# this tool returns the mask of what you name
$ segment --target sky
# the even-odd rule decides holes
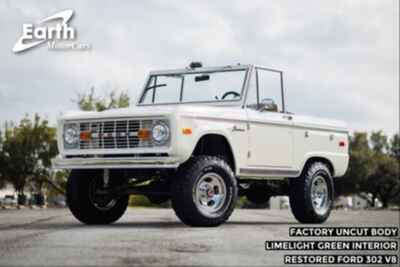
[[[0,121],[10,120],[18,121],[26,114],[38,113],[54,124],[57,116],[63,111],[77,109],[75,102],[78,93],[87,92],[91,86],[95,87],[98,95],[102,96],[116,88],[127,91],[133,105],[144,84],[146,75],[150,70],[186,67],[192,61],[201,61],[206,66],[214,66],[234,64],[259,64],[284,71],[287,108],[291,112],[346,121],[351,130],[360,131],[382,130],[389,135],[399,131],[399,4],[397,0],[307,1],[266,1],[164,1],[160,0],[140,1],[30,1],[2,0],[0,7]],[[89,51],[48,51],[46,44],[16,55],[11,50],[22,33],[22,23],[35,23],[64,9],[73,9],[75,14],[70,23],[77,31],[77,42],[90,43],[92,47]]]

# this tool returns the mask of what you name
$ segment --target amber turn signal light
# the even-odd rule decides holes
[[[145,128],[141,129],[139,129],[137,133],[137,137],[142,140],[149,140],[150,138],[150,130]]]
[[[89,131],[82,131],[84,132],[80,132],[80,140],[87,141],[91,139],[91,132]]]
[[[182,134],[187,135],[191,135],[192,133],[192,129],[190,128],[182,128]]]

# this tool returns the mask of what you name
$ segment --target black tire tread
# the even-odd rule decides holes
[[[333,183],[330,171],[326,164],[316,161],[318,162],[313,162],[306,167],[300,177],[290,179],[290,183],[289,198],[290,206],[293,214],[298,221],[302,223],[322,223],[327,220],[330,214],[331,208],[324,216],[320,216],[314,212],[314,211],[309,198],[310,196],[309,192],[314,175],[318,172],[324,172],[328,179],[330,184],[331,195],[334,196],[334,192]]]
[[[178,173],[172,184],[172,206],[178,218],[187,225],[194,226],[217,226],[225,222],[231,215],[234,209],[237,196],[237,182],[234,174],[229,165],[220,157],[202,155],[191,158],[179,168]],[[193,186],[194,178],[192,174],[197,173],[209,165],[216,165],[224,170],[231,178],[233,186],[232,202],[226,211],[222,216],[213,218],[205,218],[195,207],[194,203],[189,203],[190,196],[187,194],[192,194],[192,191],[188,192]]]
[[[112,209],[105,211],[98,210],[91,202],[89,198],[89,179],[95,175],[99,175],[99,171],[90,171],[72,170],[67,182],[66,198],[68,207],[76,219],[86,224],[109,224],[118,220],[126,211],[128,204],[129,196],[123,196],[117,200],[117,202]]]

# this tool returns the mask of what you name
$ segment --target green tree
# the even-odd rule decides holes
[[[27,182],[27,178],[31,173],[31,171],[34,167],[33,156],[30,152],[31,142],[26,133],[28,128],[32,128],[30,124],[29,126],[25,118],[18,127],[14,127],[10,128],[7,125],[5,131],[5,136],[3,144],[3,159],[2,172],[6,180],[11,183],[16,191],[19,195],[23,195],[25,186]]]
[[[2,165],[3,167],[5,163],[4,163],[3,146],[3,138],[2,131],[0,131],[0,189],[4,188],[6,183],[6,182],[5,178],[3,174],[3,170]]]
[[[398,133],[397,133],[391,138],[390,143],[390,153],[392,157],[396,159],[397,163],[397,170],[398,174],[397,176],[399,180],[400,178],[400,138],[400,134]],[[393,202],[399,206],[400,206],[400,193],[394,198]]]
[[[349,156],[350,156],[348,169],[346,173],[343,178],[336,179],[336,190],[338,195],[346,195],[365,192],[368,178],[375,170],[375,163],[373,159],[373,151],[370,149],[367,133],[355,132],[353,136],[349,140]]]
[[[384,132],[381,131],[371,132],[370,140],[372,147],[373,151],[376,153],[382,154],[387,152],[389,147],[388,140],[387,136],[382,133]]]
[[[117,90],[114,90],[105,97],[99,97],[95,96],[95,88],[91,87],[89,93],[78,94],[77,100],[75,101],[80,109],[84,111],[102,111],[110,109],[118,108],[122,108],[129,107],[130,98],[126,92],[121,92],[118,94]]]
[[[56,130],[48,126],[48,120],[42,120],[36,113],[33,121],[26,117],[20,121],[19,125],[14,127],[6,127],[3,143],[1,172],[5,179],[12,184],[19,196],[20,201],[25,198],[24,191],[29,182],[35,185],[36,190],[41,191],[44,182],[50,183],[51,169],[51,159],[58,153],[56,143]]]
[[[372,207],[376,199],[380,200],[385,208],[391,203],[400,203],[400,192],[399,167],[398,152],[398,135],[393,136],[389,145],[388,138],[380,131],[372,132],[369,139],[367,133],[355,133],[350,139],[349,155],[350,155],[348,170],[344,177],[336,180],[336,187],[339,195],[359,194],[367,199]]]
[[[376,132],[372,132],[370,140],[371,142],[373,153],[373,159],[376,167],[373,173],[368,177],[367,182],[366,190],[371,193],[374,199],[377,198],[382,202],[384,208],[388,207],[389,203],[394,202],[400,193],[399,162],[396,158],[396,148],[392,145],[396,146],[396,136],[393,137],[391,146],[389,145],[388,138],[380,131]]]
[[[382,202],[383,208],[387,208],[390,203],[394,203],[398,198],[400,194],[399,167],[399,162],[394,158],[387,154],[376,153],[374,156],[374,159],[376,163],[376,167],[374,172],[368,177],[367,182],[366,191],[373,195],[372,200],[378,199]]]
[[[400,137],[399,133],[398,133],[394,135],[390,141],[390,154],[394,157],[399,161],[400,161]]]

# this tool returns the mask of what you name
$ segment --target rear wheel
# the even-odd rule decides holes
[[[225,222],[232,214],[237,197],[237,185],[235,177],[229,165],[219,157],[205,156],[196,156],[180,167],[177,177],[173,179],[172,190],[172,205],[177,216],[186,224],[193,226],[216,226]]]
[[[105,189],[102,175],[102,171],[81,171],[73,170],[68,179],[66,196],[67,194],[67,202],[68,206],[75,218],[84,223],[89,224],[107,224],[115,222],[117,220],[123,215],[127,208],[129,196],[127,195],[118,197],[106,194],[100,192]],[[123,180],[116,178],[110,178],[108,187],[118,186],[122,184]]]
[[[327,220],[330,214],[333,202],[334,192],[334,188],[331,174],[328,167],[324,163],[318,162],[314,162],[307,167],[307,168],[299,178],[290,179],[290,184],[289,193],[291,210],[298,221],[304,223],[321,223]]]

